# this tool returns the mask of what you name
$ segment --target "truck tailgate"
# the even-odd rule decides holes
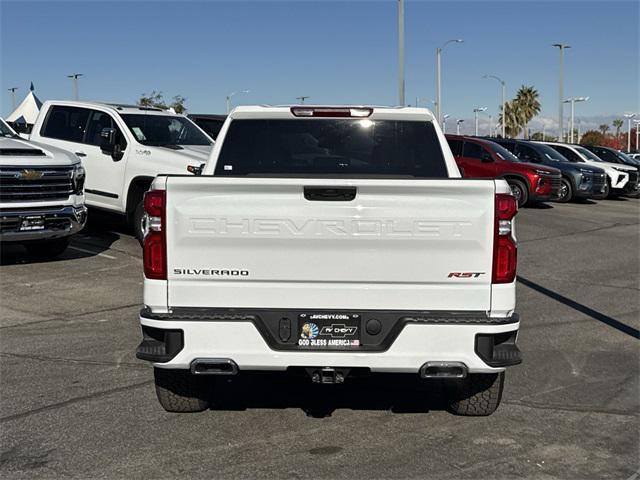
[[[253,178],[183,177],[167,177],[167,231],[168,307],[272,308],[331,309],[445,310],[490,311],[495,184],[493,180],[444,179],[436,180]],[[356,197],[349,201],[307,200],[304,193],[305,187],[356,188]],[[453,272],[475,273],[468,277],[449,275]]]

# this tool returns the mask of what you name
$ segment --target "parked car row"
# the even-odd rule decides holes
[[[579,145],[532,141],[516,139],[476,137],[453,135],[445,135],[459,167],[466,177],[479,178],[505,178],[510,185],[513,195],[517,198],[519,206],[542,201],[550,201],[567,202],[579,199],[602,199],[613,195],[640,196],[638,177],[638,165],[624,154],[607,147],[587,147]]]
[[[87,206],[124,215],[141,244],[148,227],[145,222],[143,197],[156,175],[199,173],[209,157],[215,141],[226,119],[227,115],[193,114],[186,117],[169,110],[131,105],[70,101],[48,101],[43,104],[30,136],[16,134],[5,122],[0,122],[0,240],[21,242],[36,256],[59,256],[69,243],[69,236],[83,228],[87,217]],[[601,199],[611,195],[639,196],[638,169],[640,161],[610,148],[508,139],[445,135],[463,176],[475,178],[503,178],[508,182],[519,206],[537,202],[555,201],[562,202],[588,198]]]

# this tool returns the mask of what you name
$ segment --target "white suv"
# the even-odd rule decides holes
[[[78,157],[68,151],[28,141],[21,138],[0,118],[0,241],[23,244],[32,256],[50,258],[59,255],[67,248],[70,236],[83,228],[86,221],[86,208],[84,204],[83,188],[85,173]]]
[[[86,188],[86,202],[88,206],[123,214],[134,228],[137,237],[141,241],[143,234],[143,215],[142,198],[155,176],[161,173],[176,174],[186,174],[188,165],[197,167],[206,162],[214,141],[188,118],[170,111],[156,108],[99,103],[64,101],[49,101],[44,103],[32,131],[30,138],[45,144],[70,150],[80,157],[87,173]]]

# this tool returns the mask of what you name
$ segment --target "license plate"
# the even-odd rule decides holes
[[[298,347],[306,349],[356,349],[360,347],[360,315],[356,314],[332,313],[305,313],[298,316]]]
[[[45,228],[45,219],[43,215],[36,215],[23,217],[21,219],[20,231],[26,231],[41,230]]]

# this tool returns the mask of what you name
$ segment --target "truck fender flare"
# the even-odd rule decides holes
[[[125,212],[128,220],[130,220],[137,205],[142,196],[149,188],[154,178],[150,176],[137,176],[132,179],[127,192]]]

